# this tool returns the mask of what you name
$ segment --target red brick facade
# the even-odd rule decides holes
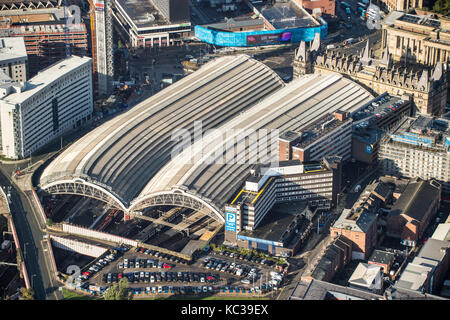
[[[326,14],[334,16],[335,14],[335,1],[333,0],[315,0],[317,1],[311,0],[296,0],[303,8],[308,9],[312,11],[317,8],[321,9],[322,14]]]

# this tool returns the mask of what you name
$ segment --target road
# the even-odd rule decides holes
[[[2,169],[0,172],[0,183],[2,186],[11,187],[11,199],[10,208],[13,219],[24,257],[24,260],[31,286],[34,290],[35,294],[35,299],[40,300],[53,300],[62,298],[60,293],[54,285],[54,281],[51,276],[50,269],[44,254],[48,254],[48,249],[43,246],[42,241],[45,232],[40,229],[38,221],[25,195],[20,191],[16,187],[4,174]]]

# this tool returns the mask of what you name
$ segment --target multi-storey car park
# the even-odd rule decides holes
[[[187,207],[211,216],[224,223],[223,207],[245,180],[255,163],[244,159],[253,152],[257,162],[264,163],[277,158],[276,151],[274,157],[264,151],[278,149],[278,138],[272,139],[267,144],[267,150],[255,151],[262,138],[249,144],[250,139],[236,130],[298,130],[323,113],[341,110],[351,113],[373,98],[371,94],[358,85],[340,75],[308,75],[286,85],[275,73],[263,64],[244,55],[221,57],[205,65],[199,70],[139,104],[129,111],[101,125],[72,145],[47,166],[40,178],[40,189],[48,193],[57,194],[77,194],[102,200],[125,212],[125,220],[148,207],[167,205]],[[203,140],[196,140],[191,149],[187,148],[176,154],[172,154],[179,139],[171,139],[176,130],[185,129],[184,133],[188,135],[194,133],[194,121],[202,121],[201,134],[214,127],[221,133],[233,132],[221,141],[213,138],[214,132],[206,133]],[[220,161],[227,152],[238,149],[226,162]]]

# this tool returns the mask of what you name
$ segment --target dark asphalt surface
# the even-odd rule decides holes
[[[50,279],[50,275],[43,257],[44,249],[41,243],[44,233],[40,230],[39,225],[35,217],[27,199],[23,193],[17,189],[5,175],[1,167],[0,174],[0,182],[1,186],[11,186],[11,199],[10,208],[24,258],[30,283],[35,292],[35,299],[39,300],[52,299],[56,299],[57,288],[53,288]]]

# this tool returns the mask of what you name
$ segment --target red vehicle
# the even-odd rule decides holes
[[[121,273],[118,274],[118,279],[122,279],[123,278],[123,274]]]
[[[86,271],[87,272],[83,272],[82,275],[84,275],[90,277],[91,273]]]
[[[139,251],[140,253],[144,253],[145,252],[145,248],[141,248]]]
[[[167,269],[171,269],[173,267],[171,265],[164,263],[163,266],[163,268]]]
[[[209,281],[215,281],[216,279],[212,276],[208,276],[207,279]]]

